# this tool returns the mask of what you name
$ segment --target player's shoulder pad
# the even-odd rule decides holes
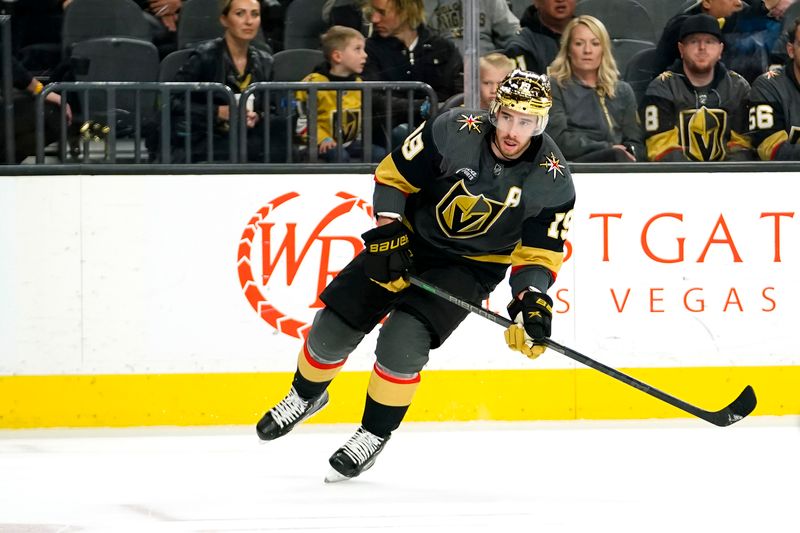
[[[537,155],[535,163],[538,177],[548,184],[543,200],[545,205],[556,206],[569,204],[575,200],[575,190],[570,170],[565,158],[555,142],[548,134],[544,133],[542,137],[542,145]]]
[[[433,121],[432,130],[433,139],[437,147],[442,151],[464,150],[471,146],[479,145],[485,134],[491,127],[487,111],[457,107],[449,110],[437,116]]]

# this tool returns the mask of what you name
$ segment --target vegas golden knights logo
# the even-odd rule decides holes
[[[727,125],[727,112],[721,109],[709,109],[704,106],[696,110],[685,110],[680,112],[680,141],[685,153],[689,159],[696,161],[718,161],[723,160],[726,154],[725,144]]]
[[[346,145],[357,139],[360,131],[361,117],[360,109],[343,109],[342,114],[343,119],[341,128],[342,134],[342,141],[344,145]],[[338,113],[334,110],[330,117],[331,125],[331,131],[336,132],[337,130],[338,118]]]
[[[499,217],[506,207],[503,203],[488,199],[482,195],[476,196],[472,195],[466,188],[462,179],[453,185],[453,186],[437,205],[436,210],[437,221],[442,231],[450,238],[471,238],[486,233]]]

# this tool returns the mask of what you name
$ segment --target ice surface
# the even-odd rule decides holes
[[[615,532],[800,532],[800,420],[796,417],[751,417],[729,428],[718,428],[698,420],[593,422],[406,424],[395,433],[373,468],[358,478],[337,484],[324,484],[328,457],[353,433],[353,425],[304,425],[277,441],[260,444],[252,427],[0,431],[0,532],[183,532],[187,531],[374,532]]]

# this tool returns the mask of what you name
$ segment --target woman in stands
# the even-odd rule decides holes
[[[260,27],[260,4],[258,0],[221,0],[220,22],[225,29],[224,36],[199,44],[176,76],[176,81],[187,82],[216,82],[225,84],[238,96],[252,83],[270,81],[272,56],[252,44]],[[265,161],[263,146],[265,127],[269,127],[271,134],[269,161],[278,161],[285,156],[285,118],[265,115],[265,104],[257,91],[253,104],[248,104],[245,118],[247,129],[246,140],[248,148],[248,161]],[[186,135],[191,135],[192,162],[213,160],[207,150],[206,105],[206,94],[196,93],[192,98],[191,115],[191,131],[186,127],[185,114],[180,98],[173,99],[174,139],[173,162],[181,157]],[[230,159],[228,136],[230,116],[239,110],[230,108],[226,100],[215,101],[214,112],[215,120],[213,161]]]
[[[555,59],[548,69],[551,79],[553,100],[547,132],[556,142],[568,160],[576,162],[632,162],[644,157],[643,134],[637,120],[637,108],[634,93],[629,84],[619,79],[619,73],[612,51],[609,35],[603,23],[592,16],[582,15],[572,19],[566,27],[561,39],[560,49]]]

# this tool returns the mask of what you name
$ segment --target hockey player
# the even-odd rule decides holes
[[[786,49],[790,59],[785,66],[767,72],[754,81],[749,98],[749,136],[761,160],[800,160],[800,147],[798,143],[800,137],[800,71],[800,17],[789,26]]]
[[[403,274],[411,270],[425,280],[477,305],[502,281],[509,266],[513,298],[508,310],[515,323],[505,331],[507,346],[535,359],[545,348],[535,342],[551,335],[552,299],[546,294],[562,263],[564,241],[571,221],[575,195],[572,180],[559,149],[544,131],[552,101],[548,77],[515,69],[502,82],[489,112],[455,108],[422,125],[379,164],[375,174],[374,206],[378,226],[362,235],[366,248],[350,262],[319,296],[326,306],[317,313],[299,358],[290,393],[258,421],[257,433],[262,440],[278,439],[328,403],[327,387],[358,343],[389,313],[377,340],[375,364],[369,382],[361,428],[328,459],[333,469],[325,481],[339,481],[357,476],[371,466],[407,412],[431,350],[440,347],[469,312],[424,291],[409,288]]]

